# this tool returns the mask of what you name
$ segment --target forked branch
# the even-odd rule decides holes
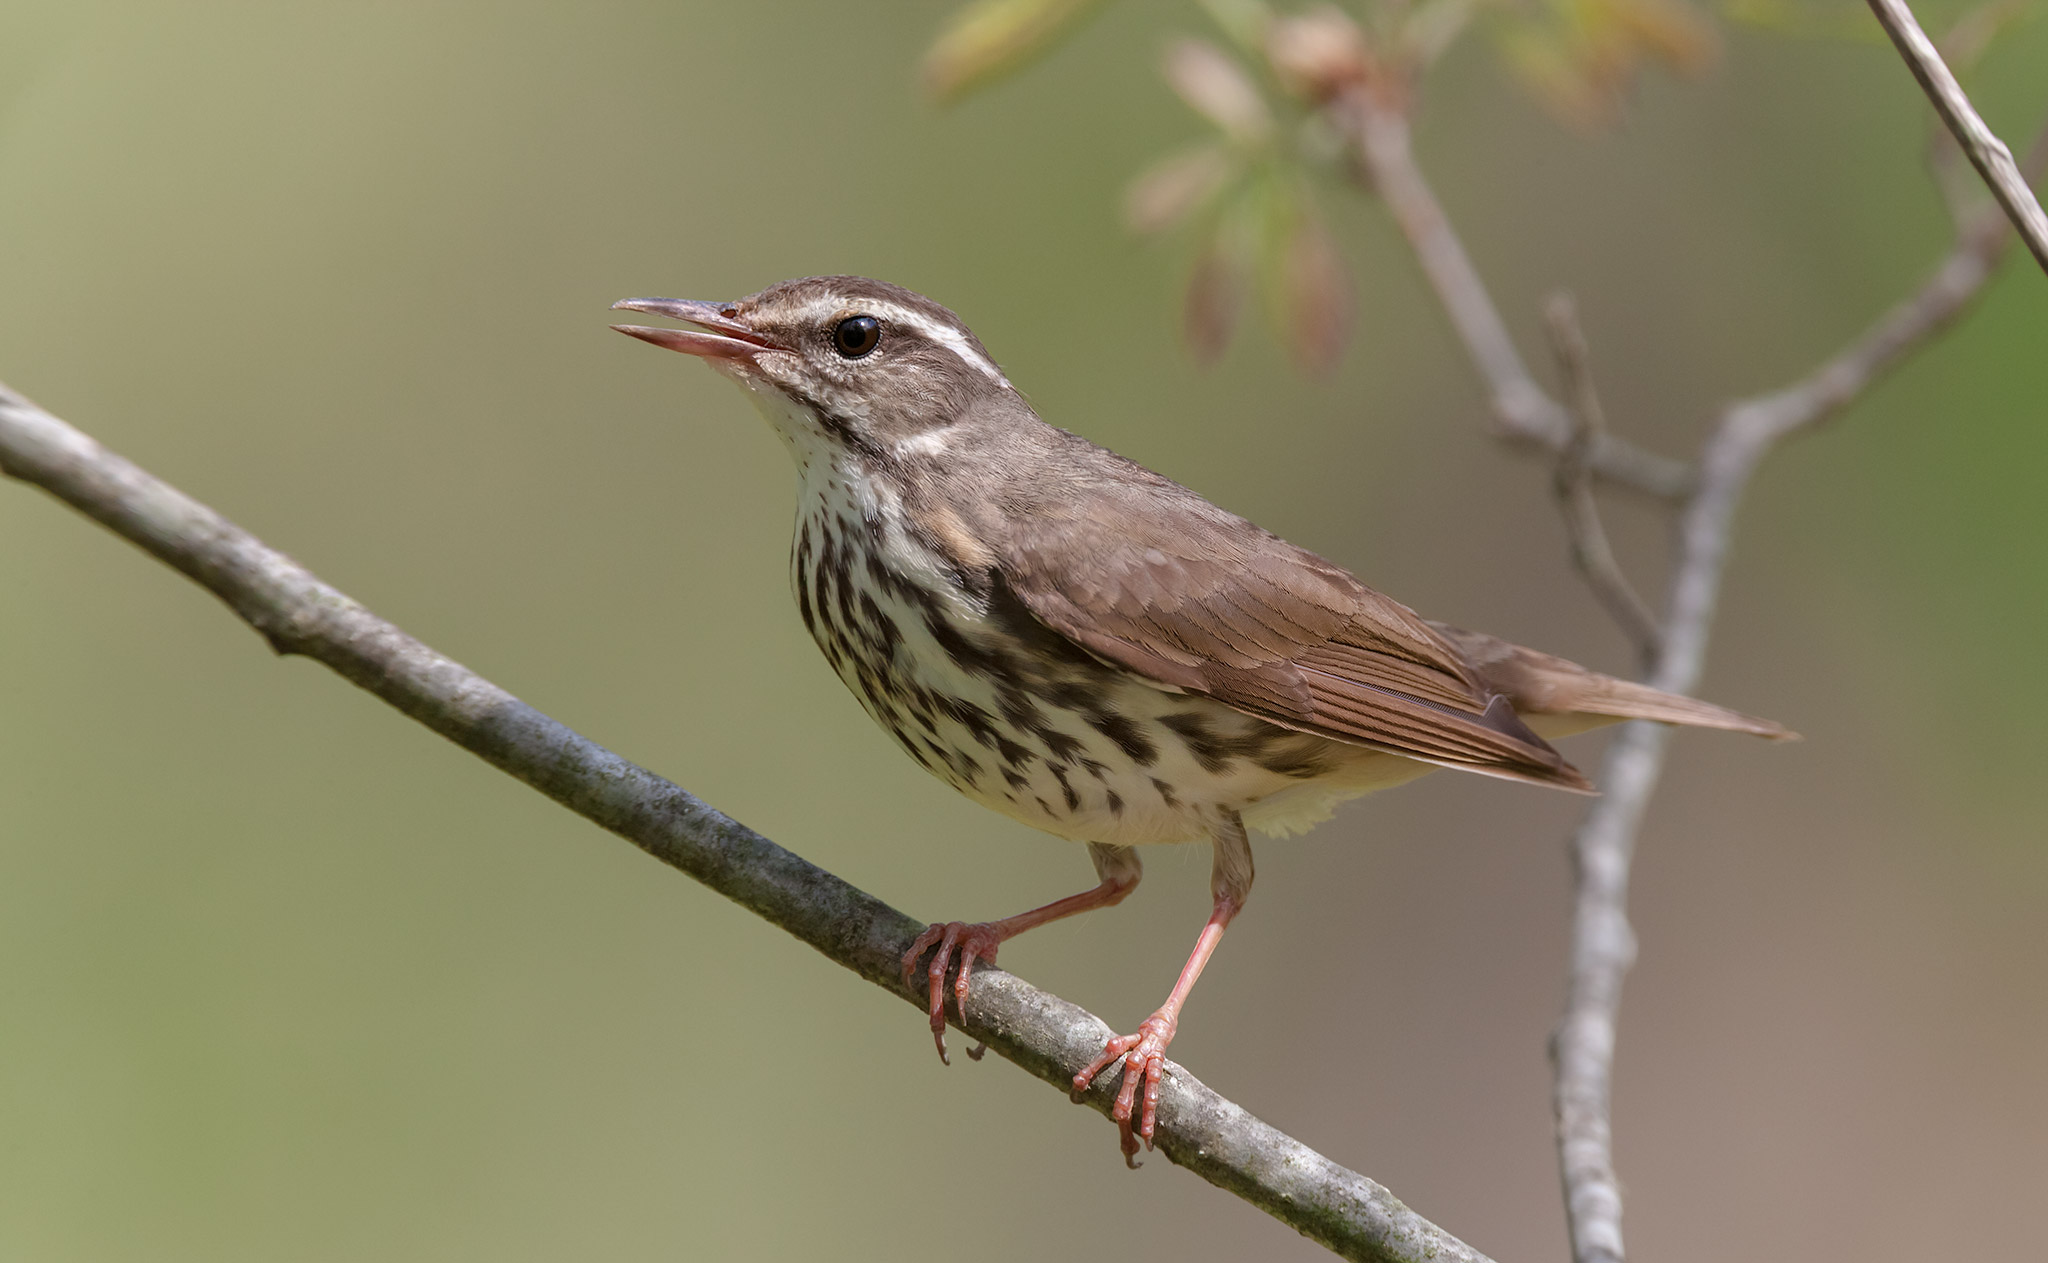
[[[1351,133],[1361,171],[1387,205],[1488,393],[1498,432],[1507,440],[1560,453],[1572,442],[1575,426],[1567,410],[1550,397],[1527,368],[1490,294],[1434,192],[1413,160],[1408,119],[1396,108],[1377,99],[1371,84],[1351,88],[1340,100],[1336,120]],[[1692,470],[1686,465],[1603,433],[1591,441],[1584,462],[1598,477],[1662,499],[1677,500],[1692,490]]]
[[[1342,102],[1363,172],[1384,199],[1475,366],[1492,391],[1506,437],[1548,445],[1561,453],[1556,479],[1575,559],[1602,602],[1649,647],[1647,679],[1657,688],[1689,694],[1700,678],[1737,510],[1754,470],[1782,439],[1831,418],[1897,362],[1955,320],[1980,291],[2011,239],[2007,219],[1992,207],[1961,223],[1953,251],[1919,290],[1806,378],[1785,388],[1724,409],[1693,465],[1651,457],[1605,433],[1577,325],[1569,310],[1550,311],[1551,334],[1573,406],[1555,404],[1530,377],[1478,274],[1412,153],[1406,116],[1365,84]],[[1636,721],[1616,735],[1597,781],[1602,790],[1573,838],[1575,902],[1565,1011],[1553,1036],[1554,1102],[1561,1173],[1575,1263],[1623,1263],[1620,1186],[1614,1170],[1610,1114],[1612,1070],[1622,983],[1636,950],[1625,904],[1635,840],[1662,769],[1668,729]],[[1650,618],[1615,564],[1593,498],[1589,466],[1620,483],[1683,501],[1669,600],[1661,620]],[[2044,131],[2014,181],[2037,217],[2040,209],[2024,183],[2048,164],[2048,131]],[[1972,134],[1957,133],[1974,160],[2005,153],[1977,120]],[[2030,219],[2011,210],[2017,198],[2001,192],[2000,203],[2025,232]],[[1869,0],[1881,14],[1901,0]]]
[[[1546,323],[1569,405],[1574,430],[1559,457],[1552,483],[1565,525],[1571,558],[1595,596],[1633,642],[1646,670],[1661,649],[1662,633],[1655,615],[1627,578],[1613,552],[1597,502],[1589,460],[1592,447],[1606,431],[1605,413],[1592,377],[1589,349],[1570,294],[1559,292],[1546,304]]]
[[[1628,880],[1639,825],[1662,770],[1668,729],[1639,721],[1625,726],[1610,747],[1597,782],[1603,790],[1573,838],[1576,895],[1565,1013],[1553,1037],[1554,1097],[1561,1171],[1576,1263],[1622,1263],[1620,1186],[1614,1170],[1610,1119],[1612,1071],[1623,977],[1634,960],[1635,942],[1626,911]],[[1953,322],[1977,295],[2011,238],[2006,223],[1996,210],[1987,208],[1925,284],[1836,356],[1793,386],[1732,405],[1724,411],[1702,450],[1700,484],[1681,518],[1677,562],[1662,630],[1664,644],[1648,676],[1651,685],[1674,692],[1689,693],[1700,679],[1737,510],[1754,471],[1781,440],[1832,417],[1911,351]]]

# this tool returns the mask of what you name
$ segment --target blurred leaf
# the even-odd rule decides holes
[[[1323,103],[1365,80],[1371,72],[1372,55],[1363,31],[1346,13],[1329,4],[1273,22],[1268,31],[1265,53],[1277,79],[1293,95],[1314,103]]]
[[[1257,254],[1258,233],[1255,194],[1249,189],[1240,191],[1210,225],[1195,260],[1185,295],[1184,334],[1198,361],[1209,364],[1219,358],[1232,340],[1249,292]]]
[[[1216,125],[1226,136],[1241,143],[1256,144],[1270,138],[1275,124],[1262,95],[1241,64],[1210,42],[1185,37],[1170,44],[1165,53],[1163,69],[1168,82],[1189,106]]]
[[[1707,20],[1683,0],[1549,0],[1541,17],[1512,25],[1503,36],[1503,51],[1511,67],[1541,103],[1568,122],[1590,128],[1612,123],[1646,62],[1655,59],[1685,73],[1698,73],[1708,67],[1718,54],[1719,40]]]
[[[1350,333],[1355,306],[1350,275],[1322,218],[1304,195],[1290,204],[1287,221],[1280,227],[1272,253],[1273,293],[1277,307],[1276,319],[1298,364],[1314,373],[1326,374],[1335,369]]]
[[[1720,52],[1720,41],[1710,22],[1698,11],[1681,0],[1608,0],[1604,5],[1594,6],[1608,14],[1616,39],[1612,55],[1615,61],[1628,63],[1621,75],[1632,74],[1640,54],[1646,52],[1682,74],[1697,75],[1712,67]]]
[[[953,101],[1019,68],[1048,51],[1102,7],[1106,0],[975,0],[952,17],[927,54],[923,74],[928,89],[941,101]]]
[[[1527,29],[1509,33],[1502,43],[1507,64],[1530,93],[1555,116],[1581,128],[1594,129],[1611,121],[1614,104],[1609,94],[1595,83],[1564,43],[1550,33]]]
[[[1184,332],[1193,354],[1204,364],[1218,359],[1234,338],[1255,285],[1277,334],[1298,364],[1317,373],[1329,372],[1339,361],[1353,322],[1354,300],[1349,273],[1297,167],[1277,160],[1260,164],[1230,189],[1205,225],[1186,289]]]
[[[1204,145],[1196,149],[1171,156],[1155,164],[1132,182],[1125,199],[1125,221],[1134,232],[1151,235],[1175,226],[1216,196],[1233,176],[1236,166],[1229,154],[1217,145]]]
[[[1221,248],[1221,243],[1213,241],[1197,258],[1186,292],[1184,311],[1184,330],[1186,338],[1197,359],[1205,365],[1219,359],[1233,337],[1244,299],[1247,268]]]

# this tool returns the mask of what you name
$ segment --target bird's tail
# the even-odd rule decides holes
[[[1595,726],[1603,720],[1639,718],[1681,725],[1743,732],[1775,740],[1797,739],[1797,734],[1778,723],[1745,715],[1723,707],[1595,672],[1573,662],[1489,636],[1433,622],[1430,626],[1459,649],[1469,668],[1485,686],[1506,696],[1521,715],[1531,718],[1534,729],[1547,737]],[[1566,722],[1534,723],[1535,717],[1555,717]]]
[[[1777,722],[1753,717],[1710,703],[1578,668],[1582,676],[1560,692],[1566,695],[1555,700],[1566,704],[1563,712],[1623,719],[1639,718],[1681,725],[1743,732],[1775,740],[1796,740],[1798,735]]]

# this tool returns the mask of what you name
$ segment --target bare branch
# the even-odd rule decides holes
[[[1945,122],[2044,271],[2048,271],[2048,216],[2022,175],[2008,147],[1984,123],[1934,45],[1919,24],[1905,0],[1867,0],[1872,11],[1886,31],[1941,118]]]
[[[1615,557],[1599,511],[1588,459],[1592,446],[1606,430],[1604,413],[1591,372],[1589,350],[1571,295],[1559,291],[1545,307],[1546,324],[1570,407],[1573,434],[1560,454],[1553,483],[1567,534],[1572,560],[1599,600],[1635,645],[1644,668],[1653,662],[1663,639],[1655,616],[1628,580]]]
[[[1358,160],[1406,239],[1487,390],[1500,434],[1511,440],[1560,452],[1570,443],[1574,427],[1566,411],[1544,391],[1526,367],[1497,309],[1448,218],[1413,159],[1408,122],[1398,110],[1376,100],[1369,84],[1343,97],[1347,125],[1353,130]],[[1666,500],[1683,498],[1694,484],[1690,467],[1604,434],[1594,440],[1586,463],[1598,476]]]
[[[847,968],[923,1010],[927,996],[902,982],[899,957],[925,926],[737,823],[682,789],[588,740],[404,633],[225,519],[0,385],[0,472],[40,486],[183,573],[217,596],[282,654],[308,655],[474,754],[784,929]],[[1265,1123],[1171,1064],[1160,1108],[1158,1146],[1171,1159],[1351,1260],[1486,1263],[1486,1257],[1410,1210],[1382,1186],[1333,1162]],[[1114,1033],[1093,1014],[993,967],[978,969],[963,1031],[1062,1091]],[[1111,1075],[1086,1100],[1106,1114],[1116,1085]]]
[[[1576,1263],[1620,1263],[1623,1257],[1619,1184],[1614,1173],[1610,1125],[1611,1079],[1622,981],[1634,958],[1636,944],[1625,912],[1629,872],[1640,822],[1661,773],[1668,731],[1655,723],[1629,723],[1611,745],[1598,781],[1603,790],[1572,840],[1577,886],[1566,1008],[1552,1043],[1560,1162]],[[1957,246],[1922,287],[1834,357],[1793,386],[1736,403],[1725,409],[1702,449],[1699,486],[1685,508],[1663,631],[1665,640],[1649,678],[1655,688],[1690,693],[1701,674],[1737,510],[1754,471],[1780,440],[1832,417],[1901,359],[1954,321],[1981,290],[2011,237],[2006,221],[1989,206],[1961,234]],[[2048,151],[2048,131],[2029,160]]]
[[[1959,229],[1957,244],[1919,291],[1893,308],[1861,336],[1801,382],[1736,406],[1728,415],[1730,423],[1739,411],[1751,414],[1744,423],[1759,428],[1771,443],[1792,432],[1821,424],[1833,416],[1918,345],[1956,320],[1974,299],[2009,245],[2011,226],[2000,210],[1987,205]],[[2048,128],[2044,128],[2030,147],[2024,169],[2034,179],[2048,163]]]
[[[1532,380],[1476,271],[1412,155],[1406,116],[1366,84],[1344,99],[1361,167],[1389,206],[1493,399],[1504,438],[1541,444],[1559,453],[1556,483],[1576,563],[1604,604],[1650,653],[1649,682],[1670,692],[1689,693],[1700,675],[1737,507],[1755,469],[1779,440],[1834,416],[1890,367],[1953,321],[1979,292],[2009,241],[2007,221],[1989,207],[1973,215],[1951,196],[1951,206],[1960,216],[1957,246],[1920,290],[1800,383],[1727,407],[1692,467],[1623,446],[1606,433],[1582,338],[1569,304],[1552,306],[1549,327],[1572,407],[1560,407]],[[1566,1007],[1552,1040],[1559,1159],[1576,1263],[1622,1263],[1621,1196],[1612,1156],[1611,1079],[1622,984],[1637,950],[1626,907],[1629,874],[1640,823],[1661,773],[1668,731],[1658,724],[1627,724],[1610,747],[1599,782],[1603,790],[1573,838],[1576,890]],[[1623,484],[1685,502],[1666,616],[1658,624],[1620,574],[1593,500],[1588,470]],[[1986,152],[2010,158],[1978,121],[1974,124],[1993,151],[1956,132],[1982,170]],[[2048,166],[2048,130],[2027,158],[2030,171]],[[1900,0],[1869,0],[1880,13]]]

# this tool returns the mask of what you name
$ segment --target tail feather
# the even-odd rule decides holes
[[[1577,664],[1487,635],[1432,622],[1431,626],[1461,651],[1470,670],[1485,686],[1506,696],[1524,716],[1593,716],[1620,719],[1640,718],[1681,725],[1743,732],[1775,740],[1797,739],[1797,734],[1775,722],[1749,716],[1716,705],[1594,672]],[[1584,725],[1535,725],[1544,735],[1563,735]]]
[[[1681,725],[1741,732],[1776,740],[1796,740],[1798,735],[1779,723],[1746,715],[1706,702],[1585,670],[1580,679],[1571,682],[1554,701],[1564,703],[1566,713],[1646,719]]]

